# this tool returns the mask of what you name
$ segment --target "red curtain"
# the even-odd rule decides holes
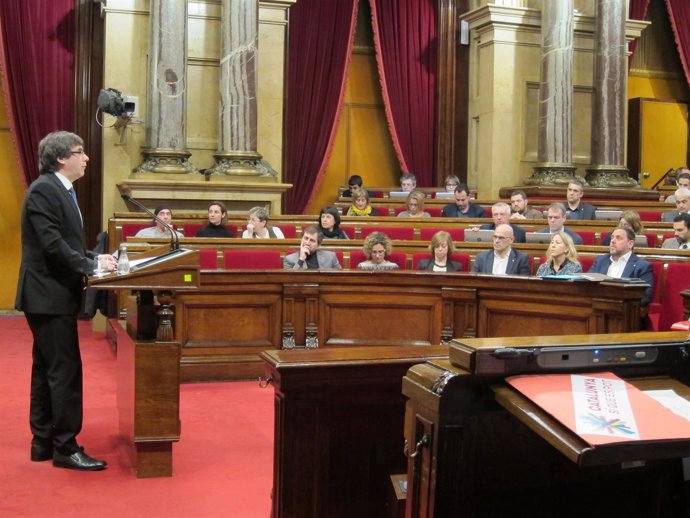
[[[26,185],[39,175],[37,159],[38,141],[49,132],[56,130],[71,130],[74,124],[74,52],[76,39],[74,13],[74,0],[0,0],[0,32],[1,60],[6,101],[12,132]]]
[[[666,0],[667,7],[676,42],[687,82],[690,87],[690,3],[686,0]]]
[[[356,18],[357,2],[353,0],[299,0],[290,10],[289,55],[287,81],[286,149],[285,180],[294,186],[285,194],[285,212],[293,214],[302,213],[320,184],[332,147],[345,88],[346,75],[352,48]]]
[[[432,186],[434,179],[435,82],[437,66],[437,0],[370,0],[373,15],[374,39],[377,51],[377,59],[387,117],[394,145],[402,171],[415,173],[419,186]]]
[[[647,12],[650,0],[630,0],[629,7],[629,19],[636,20],[643,20],[647,17]],[[631,42],[629,46],[630,52],[629,61],[628,66],[632,62],[632,58],[638,42],[637,38]]]

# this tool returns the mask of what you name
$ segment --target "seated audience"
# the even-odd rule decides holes
[[[356,268],[366,270],[393,270],[399,268],[398,264],[390,261],[386,258],[392,253],[392,242],[383,232],[374,232],[365,238],[363,249],[367,260],[359,263]]]
[[[399,213],[397,217],[430,217],[429,213],[423,211],[425,195],[421,192],[416,190],[409,193],[406,202],[407,210]]]
[[[519,243],[526,243],[526,233],[524,229],[514,224],[510,223],[510,206],[503,202],[497,202],[492,207],[492,215],[493,223],[483,225],[478,229],[485,230],[494,230],[498,225],[507,224],[513,229],[514,237],[514,242]],[[478,230],[474,227],[468,230]]]
[[[588,203],[580,202],[584,194],[584,188],[583,183],[579,180],[573,177],[570,181],[567,187],[567,194],[566,192],[567,201],[563,203],[567,214],[567,217],[572,220],[595,220],[595,215],[596,207]]]
[[[446,193],[447,192],[454,193],[456,188],[460,183],[460,181],[458,177],[454,175],[450,175],[445,178],[444,185]]]
[[[334,252],[319,249],[322,242],[323,237],[316,226],[310,226],[305,229],[302,236],[299,250],[285,256],[283,263],[284,269],[341,269],[341,266]]]
[[[551,241],[546,253],[546,262],[540,265],[536,274],[537,277],[543,277],[549,275],[568,275],[582,272],[582,268],[578,260],[577,252],[572,238],[567,234],[563,232],[557,232],[552,235]]]
[[[154,219],[155,226],[142,229],[135,234],[135,237],[150,238],[171,238],[171,232],[160,222]],[[167,225],[172,226],[172,210],[168,207],[164,205],[160,205],[154,209],[154,214]],[[175,231],[178,238],[184,237],[180,231]]]
[[[566,211],[563,205],[559,203],[552,203],[547,210],[547,218],[549,227],[538,230],[537,233],[548,233],[553,234],[557,232],[563,232],[569,235],[573,241],[575,245],[582,245],[584,240],[576,233],[564,227],[567,216],[566,215]]]
[[[662,249],[681,249],[685,250],[690,248],[690,214],[678,214],[674,219],[673,226],[675,237],[666,239],[662,244]]]
[[[462,270],[462,265],[455,261],[450,260],[450,255],[456,251],[450,234],[445,231],[439,231],[434,234],[429,245],[429,249],[433,257],[429,259],[425,259],[419,262],[417,269],[438,272],[458,272]]]
[[[676,170],[676,184],[678,188],[690,189],[690,169],[686,168],[680,168]],[[670,203],[676,201],[675,194],[667,197],[664,201]]]
[[[667,222],[673,222],[677,215],[683,213],[690,213],[690,189],[686,188],[678,188],[674,194],[675,198],[676,210],[672,211],[664,212],[662,216],[662,221]]]
[[[631,210],[626,210],[621,213],[619,220],[618,228],[631,228],[636,235],[644,235],[644,227],[638,213]],[[611,237],[611,233],[609,233],[602,239],[601,246],[609,246]]]
[[[529,256],[512,248],[514,237],[513,230],[510,225],[502,224],[497,226],[494,231],[493,250],[481,253],[476,256],[475,261],[472,268],[472,272],[499,275],[529,275],[530,271]]]
[[[417,181],[415,175],[411,173],[404,173],[400,178],[400,183],[401,191],[407,192],[411,192],[416,189]]]
[[[284,239],[284,235],[279,227],[273,227],[268,225],[269,215],[267,210],[262,207],[255,207],[249,210],[248,223],[242,235],[243,238],[274,239]]]
[[[197,230],[195,236],[198,237],[212,238],[219,237],[234,237],[234,233],[229,229],[225,227],[227,212],[224,204],[218,201],[214,201],[209,204],[208,209],[208,225]]]
[[[318,226],[319,231],[323,234],[323,239],[349,239],[348,235],[340,228],[341,218],[339,211],[335,206],[327,206],[321,209]]]
[[[363,180],[360,175],[354,174],[349,177],[348,182],[348,190],[345,190],[340,193],[340,197],[351,197],[353,192],[358,189],[363,189]],[[374,197],[374,193],[367,191],[370,198]]]
[[[378,214],[376,210],[370,205],[368,192],[363,189],[357,189],[352,195],[353,202],[347,212],[346,216],[377,216]]]
[[[529,207],[526,193],[520,189],[512,192],[510,197],[512,213],[509,219],[542,219],[543,217],[542,211]]]
[[[442,217],[449,217],[472,218],[481,218],[486,217],[486,213],[483,207],[479,205],[471,203],[470,200],[469,188],[466,184],[460,183],[455,190],[455,202],[447,204],[442,211]]]
[[[617,228],[612,233],[609,247],[610,253],[598,256],[588,272],[604,274],[616,278],[636,278],[641,279],[650,286],[641,300],[642,307],[648,305],[652,298],[654,278],[651,264],[634,253],[635,239],[635,232],[629,228]]]

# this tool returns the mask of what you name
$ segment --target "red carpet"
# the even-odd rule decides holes
[[[80,322],[80,340],[84,367],[85,413],[83,430],[78,439],[92,456],[109,461],[108,469],[102,472],[79,472],[51,467],[51,462],[33,463],[29,461],[30,430],[28,424],[29,388],[31,357],[31,336],[24,317],[0,317],[0,346],[2,365],[0,415],[0,517],[41,516],[57,517],[92,516],[99,518],[118,517],[197,517],[266,518],[270,515],[273,445],[273,388],[260,389],[257,382],[242,382],[184,385],[181,391],[181,410],[182,432],[180,442],[174,445],[174,474],[172,478],[137,479],[126,464],[125,454],[117,444],[117,416],[115,390],[115,357],[102,334],[91,332],[89,322]]]

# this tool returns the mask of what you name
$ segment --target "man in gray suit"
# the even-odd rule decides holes
[[[341,269],[341,266],[334,252],[319,249],[323,239],[323,235],[316,226],[311,226],[306,228],[303,232],[299,250],[288,255],[284,259],[284,269]]]
[[[77,322],[85,276],[94,274],[97,266],[112,271],[117,264],[113,256],[106,254],[98,255],[85,249],[82,219],[72,184],[84,175],[89,158],[84,151],[83,139],[72,133],[61,131],[48,134],[39,144],[40,176],[29,186],[22,208],[22,256],[15,305],[16,309],[23,311],[33,335],[30,408],[30,427],[33,435],[30,457],[33,462],[52,460],[54,466],[85,471],[103,470],[107,463],[90,457],[75,439],[81,430],[83,414],[82,366],[79,348]]]
[[[674,195],[675,197],[676,211],[671,211],[663,213],[662,221],[667,222],[673,222],[675,218],[678,214],[686,213],[690,213],[690,189],[680,188],[675,191]]]
[[[494,229],[493,242],[493,250],[478,254],[472,268],[472,272],[479,273],[485,273],[497,275],[530,275],[529,255],[512,249],[512,244],[514,240],[514,232],[510,225],[506,224],[501,224]]]
[[[690,249],[690,214],[684,213],[682,214],[677,214],[674,219],[673,225],[675,237],[669,238],[664,241],[662,245],[662,249]]]

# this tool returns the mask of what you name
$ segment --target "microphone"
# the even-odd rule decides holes
[[[154,220],[159,223],[163,226],[169,231],[171,235],[170,250],[172,251],[179,250],[179,238],[177,234],[173,228],[161,219],[140,202],[126,193],[121,195],[123,200],[131,202],[143,210],[148,214],[153,217]]]

